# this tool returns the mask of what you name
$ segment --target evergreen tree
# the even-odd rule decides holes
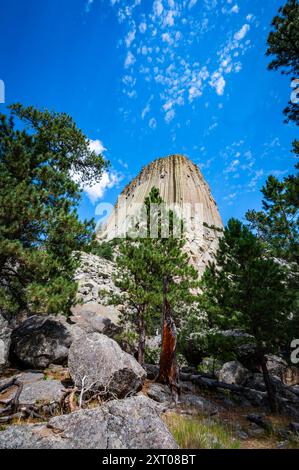
[[[118,271],[115,279],[116,285],[123,291],[122,300],[126,305],[126,318],[137,331],[138,335],[138,359],[141,364],[144,360],[145,338],[161,321],[162,314],[162,349],[160,361],[160,380],[175,387],[176,378],[176,346],[175,321],[179,318],[180,314],[193,300],[192,288],[196,287],[197,272],[189,264],[187,254],[182,251],[185,242],[182,237],[177,236],[177,228],[182,229],[181,222],[172,211],[166,209],[157,188],[153,188],[144,202],[145,217],[141,216],[138,228],[139,235],[134,238],[129,238],[120,243],[119,249],[120,254],[117,260]],[[120,299],[114,297],[115,303],[119,303]]]
[[[219,243],[219,248],[215,257],[215,262],[211,263],[204,273],[202,284],[203,289],[202,302],[209,315],[213,318],[213,323],[221,329],[237,328],[253,336],[255,343],[258,360],[262,371],[269,399],[269,403],[272,411],[277,411],[277,406],[274,388],[267,369],[266,354],[279,352],[283,345],[287,344],[295,298],[289,279],[290,274],[287,267],[266,256],[263,243],[244,225],[236,219],[230,219]]]
[[[86,247],[86,251],[91,253],[97,256],[101,257],[110,261],[114,261],[114,251],[113,253],[114,243],[111,241],[103,241],[99,242],[98,240],[93,240],[90,245]]]
[[[116,259],[117,273],[113,278],[116,286],[120,289],[121,295],[114,294],[110,295],[110,303],[117,305],[122,305],[122,316],[121,320],[124,325],[128,323],[131,329],[137,333],[138,341],[138,363],[144,364],[146,340],[146,336],[152,334],[159,321],[159,295],[154,274],[155,270],[155,262],[150,245],[146,240],[132,240],[126,239],[119,243],[119,254]]]
[[[10,107],[11,116],[0,115],[0,309],[8,314],[14,314],[23,310],[33,313],[68,313],[76,292],[76,284],[73,280],[73,273],[79,261],[71,254],[75,250],[81,250],[93,239],[93,222],[79,220],[76,209],[80,196],[80,182],[98,180],[105,165],[103,158],[90,151],[87,139],[68,115],[45,111],[40,111],[32,107],[24,108],[20,103]]]
[[[268,66],[270,70],[281,70],[281,73],[285,74],[292,75],[292,79],[299,79],[299,5],[298,0],[288,0],[284,6],[279,8],[278,15],[275,16],[272,21],[273,30],[269,34],[267,42],[268,44],[268,48],[266,54],[269,56],[275,56]],[[286,116],[286,121],[292,121],[299,125],[299,104],[290,101],[284,112]]]
[[[264,197],[262,204],[262,211],[249,210],[246,214],[246,218],[249,222],[252,229],[256,231],[258,237],[266,243],[268,249],[273,255],[289,261],[294,261],[299,262],[299,219],[298,215],[299,207],[299,173],[295,175],[290,175],[281,181],[273,176],[269,176],[264,187],[261,190]]]

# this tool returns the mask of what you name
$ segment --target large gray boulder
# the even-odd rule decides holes
[[[120,400],[113,400],[98,408],[77,411],[67,415],[63,415],[52,418],[47,424],[9,426],[5,430],[0,432],[0,448],[13,449],[33,448],[72,449],[177,449],[178,447],[168,429],[161,419],[156,404],[151,400],[143,396],[138,396]]]
[[[12,331],[8,323],[2,315],[0,313],[0,372],[4,369],[7,364],[9,355],[9,351],[11,339],[11,333]]]
[[[64,364],[67,360],[68,352],[72,339],[71,329],[64,317],[46,316],[40,316],[36,315],[30,317],[26,320],[17,328],[13,331],[11,339],[11,356],[14,361],[21,364],[26,367],[37,369],[44,369],[50,364]]]
[[[245,368],[237,361],[230,361],[226,363],[222,366],[222,367],[218,374],[218,379],[220,382],[224,382],[228,384],[230,384],[243,385],[243,384],[248,376],[249,372],[246,368]]]
[[[115,341],[99,333],[93,333],[82,336],[73,342],[69,350],[68,365],[70,374],[75,384],[79,389],[92,390],[99,390],[105,392],[109,395],[122,398],[140,389],[146,377],[146,373],[133,356],[123,351]]]
[[[43,373],[29,372],[24,371],[12,377],[0,380],[0,387],[6,384],[13,378],[17,379],[22,385],[22,390],[19,399],[19,405],[37,405],[39,406],[53,404],[58,404],[62,398],[65,390],[62,384],[59,380],[52,379],[46,380]],[[14,397],[18,387],[13,386],[8,389],[5,389],[3,393],[0,393],[0,404],[6,404]]]
[[[121,330],[118,324],[120,312],[116,309],[110,306],[106,306],[95,302],[89,302],[85,304],[79,304],[73,307],[72,308],[72,315],[70,319],[77,327],[79,327],[87,333],[98,332],[110,337],[117,335]]]

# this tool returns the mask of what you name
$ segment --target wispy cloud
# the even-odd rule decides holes
[[[94,1],[95,0],[87,0],[86,4],[85,5],[85,9],[86,13],[90,13],[89,12]]]
[[[124,34],[120,43],[124,52],[124,62],[123,93],[130,98],[136,98],[138,86],[145,86],[149,91],[149,96],[154,95],[156,104],[159,104],[166,123],[173,122],[178,107],[189,105],[200,99],[207,90],[213,91],[219,96],[224,96],[229,82],[229,75],[239,73],[242,69],[242,58],[251,45],[247,39],[252,21],[251,15],[247,14],[246,22],[234,31],[229,29],[218,36],[218,45],[215,39],[215,25],[219,22],[224,29],[224,23],[221,17],[223,14],[240,15],[239,4],[230,0],[222,10],[223,0],[205,0],[201,2],[194,0],[150,0],[148,15],[141,6],[141,0],[109,0],[118,19],[123,26]],[[142,120],[149,112],[148,105],[145,101],[140,110]],[[211,44],[209,51],[197,47],[200,42]],[[157,124],[157,116],[148,116],[155,119]],[[209,43],[210,37],[214,40]]]
[[[250,25],[248,24],[244,24],[241,29],[237,32],[235,33],[234,38],[235,40],[239,41],[243,39],[245,39],[244,38],[248,32],[250,28]]]
[[[125,59],[124,66],[126,69],[133,65],[134,64],[136,60],[134,55],[133,55],[131,51],[128,51]]]

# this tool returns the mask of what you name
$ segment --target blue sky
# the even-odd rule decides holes
[[[0,0],[0,77],[5,83],[5,104],[0,104],[0,111],[5,113],[5,106],[17,101],[69,113],[92,142],[95,149],[105,149],[104,154],[112,163],[110,171],[104,175],[101,184],[94,188],[86,188],[79,211],[81,217],[94,217],[98,202],[114,203],[121,189],[140,171],[141,167],[156,158],[173,153],[183,153],[198,164],[211,188],[224,222],[231,216],[242,218],[247,208],[260,208],[261,196],[259,190],[270,172],[281,178],[293,169],[294,159],[290,151],[295,134],[295,126],[283,124],[282,111],[290,97],[291,89],[288,77],[267,70],[266,41],[272,19],[283,1],[271,0],[50,0],[28,0],[24,2],[13,0]]]

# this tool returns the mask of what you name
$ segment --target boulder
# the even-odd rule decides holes
[[[243,385],[251,389],[262,391],[266,391],[266,388],[264,380],[263,375],[262,373],[251,373],[250,375],[249,373]]]
[[[252,413],[247,415],[247,420],[265,430],[269,432],[272,430],[272,426],[271,422],[266,419],[265,418],[263,415],[260,415]]]
[[[167,385],[165,385],[157,383],[150,383],[147,390],[147,395],[152,399],[160,403],[166,402],[170,402],[172,401],[172,397],[170,389]]]
[[[49,420],[48,424],[22,425],[12,425],[0,432],[0,448],[10,449],[45,448],[58,449],[178,449],[177,445],[168,429],[159,416],[158,409],[153,401],[143,396],[138,396],[120,400],[113,400],[97,408],[77,411],[69,414],[55,417]]]
[[[276,390],[277,396],[279,396],[294,403],[299,403],[299,398],[294,389],[286,385],[276,376],[271,376],[272,383]],[[243,385],[248,388],[260,391],[266,391],[266,388],[263,376],[263,374],[259,373],[254,373],[248,375],[244,384]]]
[[[72,341],[71,327],[67,323],[64,317],[46,316],[40,316],[36,315],[30,317],[26,320],[17,328],[13,331],[11,339],[11,358],[13,362],[29,368],[40,369],[44,369],[50,364],[62,364],[66,362],[70,345]]]
[[[299,368],[295,366],[289,366],[287,362],[282,358],[276,355],[267,355],[267,367],[270,374],[280,379],[284,384],[292,386],[299,384]]]
[[[216,405],[212,402],[204,397],[193,393],[183,393],[180,398],[180,405],[183,409],[187,409],[189,412],[193,412],[193,414],[198,414],[198,413],[211,416],[219,413],[219,412],[225,410],[221,405]]]
[[[242,385],[245,381],[249,373],[249,371],[242,366],[243,365],[236,361],[231,361],[224,364],[218,374],[218,380],[225,383],[230,384]]]
[[[15,378],[23,384],[22,390],[19,399],[19,405],[37,405],[59,403],[65,391],[64,387],[59,380],[45,380],[44,374],[31,372],[22,372],[9,379],[5,379],[7,382],[13,378]],[[14,397],[17,387],[13,386],[4,391],[0,396],[0,404],[4,404],[9,402]],[[4,380],[0,382],[0,386],[4,384]]]
[[[72,308],[72,314],[71,321],[87,333],[98,332],[110,337],[112,337],[119,333],[121,329],[117,324],[119,320],[118,318],[120,314],[118,310],[110,306],[102,305],[96,302],[89,302],[89,303],[78,305]]]
[[[74,341],[69,349],[68,366],[71,377],[78,388],[82,388],[102,391],[114,396],[121,398],[135,392],[141,388],[146,376],[146,372],[138,363],[133,356],[123,351],[117,343],[112,339],[98,333],[93,333],[81,337]]]
[[[147,378],[150,380],[155,380],[159,373],[159,367],[158,365],[150,364],[144,364],[144,369],[145,369],[147,374]]]
[[[289,427],[291,431],[299,436],[299,423],[297,422],[291,422],[289,426]]]
[[[4,317],[0,314],[0,372],[4,369],[7,364],[9,355],[9,352],[11,340],[11,328],[10,328],[8,323]]]
[[[284,370],[282,379],[283,383],[289,386],[294,386],[299,385],[299,368],[295,366],[289,366]]]

